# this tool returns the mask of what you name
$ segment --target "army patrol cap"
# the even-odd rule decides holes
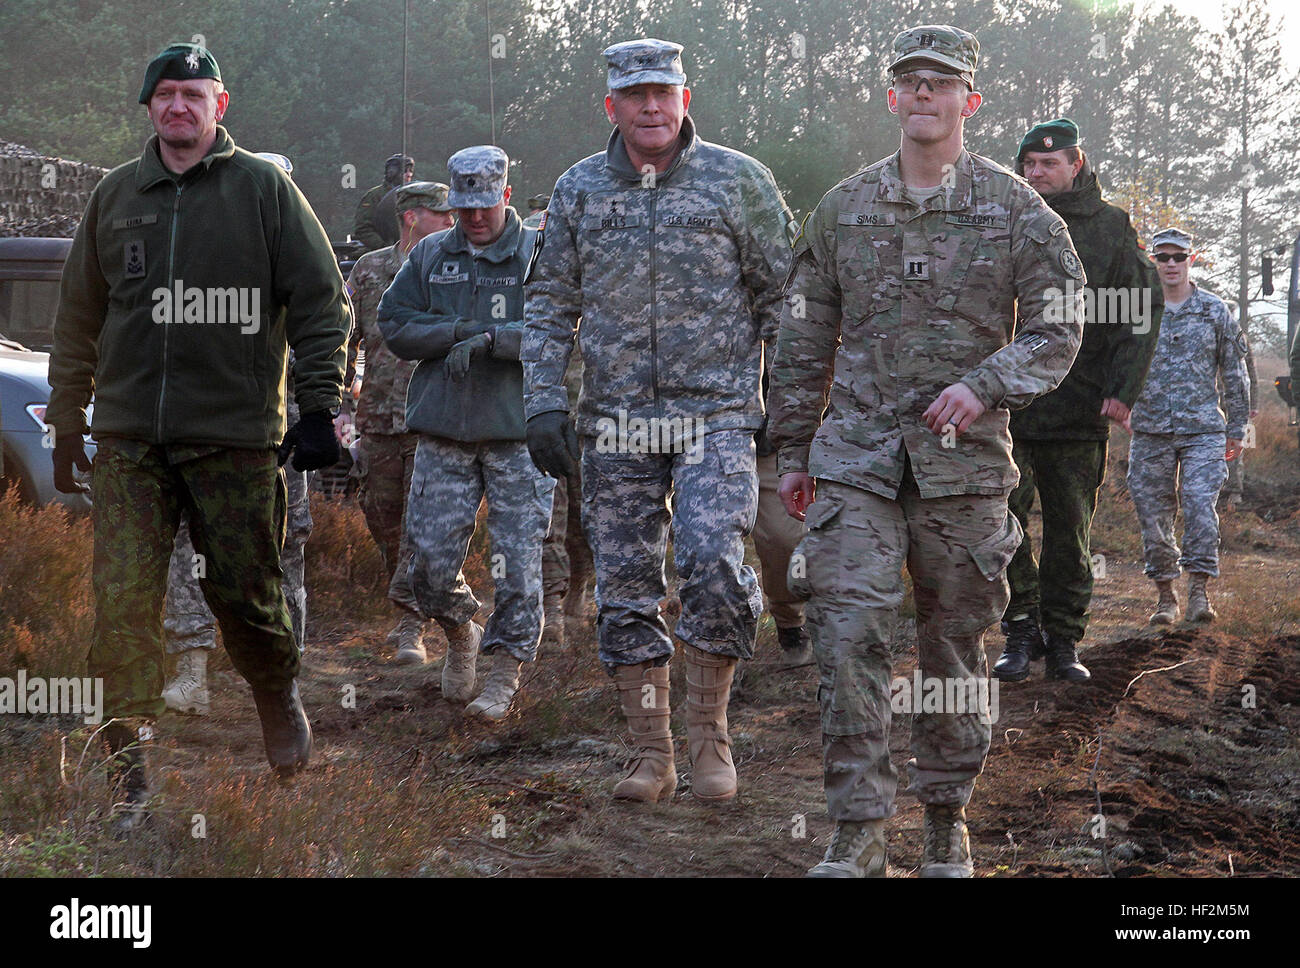
[[[187,43],[174,43],[155,56],[147,66],[138,102],[147,105],[160,79],[186,80],[204,78],[210,78],[220,82],[221,77],[218,65],[210,51],[199,45]]]
[[[462,149],[451,156],[448,161],[448,169],[451,176],[451,187],[448,202],[452,208],[491,208],[502,201],[508,170],[508,155],[497,146],[481,145]]]
[[[1173,245],[1186,251],[1190,251],[1192,247],[1193,235],[1173,226],[1157,232],[1151,239],[1151,246],[1152,250],[1161,245]]]
[[[452,210],[452,206],[448,203],[449,186],[442,183],[426,181],[419,181],[405,184],[394,189],[394,206],[398,214],[416,208],[423,208],[436,212],[447,212]]]
[[[921,66],[925,61],[948,68],[974,88],[974,73],[978,62],[979,43],[973,34],[949,25],[923,25],[903,31],[894,39],[893,56],[889,69],[891,74],[899,73],[906,66]]]
[[[549,194],[539,194],[533,196],[528,199],[528,206],[531,211],[539,211],[544,210],[548,207],[550,198]]]
[[[1080,142],[1078,125],[1068,117],[1036,124],[1027,132],[1020,143],[1017,155],[1017,162],[1023,161],[1027,152],[1049,152],[1079,146]]]
[[[683,49],[682,45],[650,38],[643,38],[610,46],[603,53],[608,65],[608,88],[613,91],[641,84],[662,84],[679,86],[684,85],[686,80],[680,55]]]

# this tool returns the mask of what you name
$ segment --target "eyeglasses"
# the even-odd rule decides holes
[[[1152,256],[1155,260],[1161,263],[1167,263],[1172,260],[1177,263],[1184,263],[1189,257],[1189,253],[1185,252],[1180,252],[1176,253],[1159,253]]]
[[[923,74],[914,72],[895,75],[894,82],[896,88],[908,89],[918,94],[922,84],[929,84],[932,92],[942,94],[954,93],[966,87],[966,82],[959,76],[934,73]]]

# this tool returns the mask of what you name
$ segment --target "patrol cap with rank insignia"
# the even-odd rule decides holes
[[[1169,227],[1158,232],[1151,238],[1151,246],[1153,250],[1160,245],[1172,245],[1187,251],[1192,250],[1193,236],[1183,230],[1173,227]]]
[[[907,67],[923,67],[926,62],[948,68],[957,74],[973,89],[975,72],[979,53],[979,43],[973,34],[949,25],[923,25],[903,31],[894,39],[892,59],[888,70],[895,75]]]
[[[1079,146],[1080,142],[1078,125],[1068,117],[1036,124],[1027,132],[1020,143],[1017,155],[1017,162],[1023,162],[1026,152],[1050,152]]]
[[[153,92],[159,81],[163,79],[186,80],[202,78],[210,78],[220,82],[221,77],[218,65],[210,51],[199,45],[187,43],[174,43],[155,56],[147,66],[139,100],[140,104],[148,104]]]
[[[684,85],[686,80],[680,55],[683,49],[682,45],[651,38],[643,38],[610,46],[603,53],[608,65],[608,88],[613,91],[643,84]]]
[[[436,212],[447,212],[453,209],[448,200],[450,190],[447,184],[425,181],[407,183],[393,190],[395,211],[400,213],[416,208],[422,208]]]
[[[509,160],[507,154],[499,147],[488,145],[481,145],[462,149],[448,159],[448,169],[451,176],[451,188],[447,203],[453,208],[491,208],[502,201],[506,184]]]

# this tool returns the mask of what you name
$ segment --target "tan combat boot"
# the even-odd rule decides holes
[[[202,648],[185,650],[178,655],[177,674],[161,693],[167,707],[180,713],[201,716],[208,716],[210,708],[210,695],[206,683],[206,672],[207,650]]]
[[[542,645],[560,649],[564,648],[565,638],[565,623],[564,598],[556,593],[545,597],[544,602],[544,608],[543,627],[541,641]]]
[[[974,875],[964,805],[956,804],[925,804],[923,827],[924,841],[923,856],[919,876],[923,878],[969,878]]]
[[[485,684],[480,696],[467,706],[466,711],[471,714],[480,715],[490,720],[499,721],[506,718],[512,700],[519,687],[521,663],[502,647],[493,654],[493,665],[485,680]]]
[[[669,706],[669,667],[646,663],[616,667],[615,676],[623,712],[631,733],[634,751],[629,774],[613,788],[614,798],[651,802],[671,799],[677,785]]]
[[[727,709],[736,662],[736,658],[713,655],[686,644],[685,648],[687,683],[688,743],[692,769],[692,792],[697,799],[711,803],[731,799],[737,793],[737,776],[730,752],[730,740],[727,730]]]
[[[1194,572],[1189,574],[1189,586],[1188,607],[1186,617],[1189,622],[1197,623],[1202,622],[1212,622],[1217,618],[1217,614],[1210,603],[1207,590],[1208,574]]]
[[[455,702],[466,702],[473,698],[476,678],[476,664],[479,646],[482,640],[483,628],[475,622],[470,621],[446,630],[448,646],[442,673],[442,694],[445,699]]]
[[[822,861],[808,872],[807,878],[861,878],[886,876],[886,848],[885,819],[860,822],[842,821],[838,822],[831,842]]]
[[[1149,623],[1153,625],[1170,625],[1176,622],[1178,618],[1178,599],[1171,580],[1169,581],[1156,581],[1159,592],[1159,598],[1156,610],[1149,619]]]
[[[394,631],[397,650],[393,660],[397,665],[424,665],[427,661],[427,653],[424,643],[426,624],[421,618],[408,612],[404,612]]]

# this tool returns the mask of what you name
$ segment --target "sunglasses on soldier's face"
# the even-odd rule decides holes
[[[1185,261],[1189,258],[1189,254],[1185,252],[1177,253],[1164,253],[1154,254],[1152,258],[1161,263],[1167,263],[1172,260],[1177,263],[1181,263]]]

